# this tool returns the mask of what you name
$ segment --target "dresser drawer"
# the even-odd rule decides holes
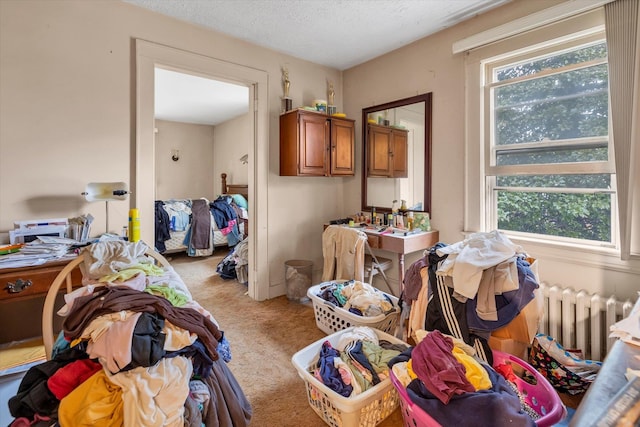
[[[55,262],[57,263],[46,264],[30,267],[0,270],[0,301],[12,301],[36,297],[46,295],[50,286],[58,274],[65,266],[67,262]],[[72,273],[72,277],[74,286],[80,286],[82,277],[79,269],[75,269]]]
[[[380,248],[380,236],[371,234],[367,234],[367,238],[369,246],[374,249],[379,248]]]

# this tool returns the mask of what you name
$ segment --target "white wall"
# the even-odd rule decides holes
[[[181,199],[194,199],[203,197],[213,201],[219,189],[219,178],[214,177],[214,127],[209,125],[191,124],[160,120],[156,120],[156,127],[157,131],[155,135],[156,200]],[[172,157],[173,150],[179,150],[179,161],[174,161]]]
[[[217,195],[221,193],[221,188],[219,184],[221,173],[227,173],[227,184],[248,184],[248,164],[243,164],[239,159],[244,155],[248,153],[248,147],[253,137],[248,114],[234,118],[214,127],[214,136],[215,140],[214,149],[214,160],[213,169],[215,174],[216,184],[215,191]]]

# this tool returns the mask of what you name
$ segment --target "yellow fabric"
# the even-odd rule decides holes
[[[457,360],[464,366],[466,370],[465,375],[468,381],[475,387],[476,391],[490,389],[492,385],[487,372],[478,361],[476,361],[473,357],[468,355],[464,350],[457,346],[454,346],[452,353]]]
[[[410,377],[412,380],[417,378],[417,376],[413,370],[412,367],[412,359],[409,359],[406,366],[407,372]]]
[[[114,273],[100,277],[99,282],[105,282],[124,281],[128,280],[142,272],[149,276],[162,276],[165,272],[163,268],[152,264],[141,263],[133,267],[124,269]]]
[[[76,338],[78,339],[75,339],[70,342],[70,346],[71,348],[75,347],[79,344],[85,340],[86,339],[80,338]]]
[[[122,389],[110,381],[102,369],[92,376],[61,400],[58,411],[59,420],[61,427],[77,427],[92,426],[101,427],[122,426],[124,422],[123,415],[123,408]]]
[[[39,338],[38,339],[28,340],[10,345],[0,349],[0,370],[6,369],[37,361],[42,361],[46,360],[45,352],[42,340],[43,339]]]

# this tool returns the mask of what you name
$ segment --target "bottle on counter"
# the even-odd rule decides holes
[[[401,205],[399,209],[400,214],[404,215],[408,210],[406,203],[406,200],[401,200]]]
[[[414,223],[413,212],[411,211],[409,211],[407,215],[407,229],[408,227],[409,231],[412,231],[414,227]]]

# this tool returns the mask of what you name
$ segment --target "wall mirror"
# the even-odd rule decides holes
[[[403,199],[409,210],[431,212],[431,149],[432,92],[362,109],[363,153],[362,193],[362,211],[370,211],[372,207],[384,212],[392,210],[393,200],[397,201],[395,207],[399,208]],[[406,130],[406,173],[400,174],[407,177],[386,177],[370,172],[372,158],[377,155],[373,147],[374,139],[371,132],[375,129],[384,130],[384,128]]]

